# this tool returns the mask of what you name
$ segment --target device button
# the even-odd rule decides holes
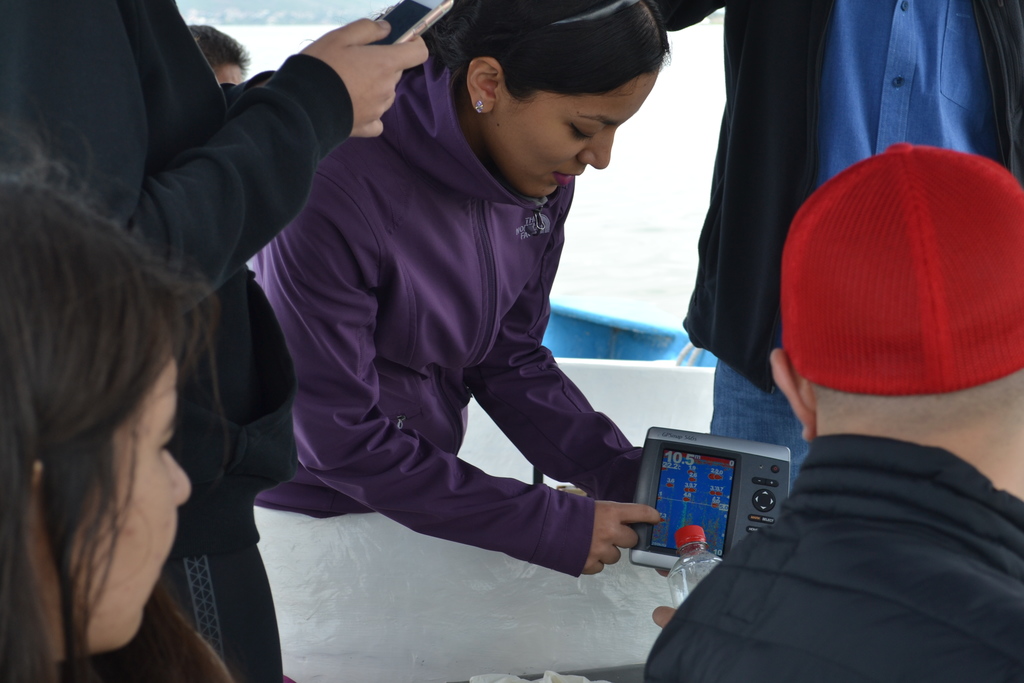
[[[760,530],[760,527],[752,526],[747,526],[746,529],[748,533],[751,533],[756,532]]]
[[[754,522],[759,522],[769,524],[775,524],[775,518],[767,516],[754,514],[748,515],[748,520]]]
[[[761,512],[767,512],[773,509],[776,503],[776,499],[774,495],[771,491],[764,489],[760,489],[753,494],[752,501],[754,507]]]
[[[770,468],[773,474],[774,473],[779,473],[780,469],[781,468],[777,465],[772,465]]]
[[[774,487],[779,487],[779,482],[775,480],[764,478],[756,477],[751,480],[756,485]]]

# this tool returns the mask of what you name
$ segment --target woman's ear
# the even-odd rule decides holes
[[[472,60],[467,67],[466,76],[466,85],[470,101],[476,112],[481,114],[493,111],[495,104],[504,93],[504,74],[500,63],[492,57],[477,57]]]
[[[803,438],[810,443],[817,435],[817,398],[815,392],[814,385],[799,374],[793,366],[790,358],[784,349],[778,348],[772,351],[770,358],[773,378],[778,389],[782,391],[788,400],[796,416],[803,425]]]

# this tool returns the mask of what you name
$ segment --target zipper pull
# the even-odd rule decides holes
[[[527,233],[530,236],[534,236],[545,232],[545,224],[546,218],[543,214],[543,206],[537,206],[533,209],[534,217],[534,223],[532,226],[528,226]]]
[[[532,225],[528,225],[526,231],[529,236],[534,236],[540,233],[542,222],[542,213],[540,207],[536,207],[533,209],[534,217],[534,222]]]
[[[397,426],[398,430],[403,428],[404,422],[407,418],[407,416],[403,414],[397,416]]]

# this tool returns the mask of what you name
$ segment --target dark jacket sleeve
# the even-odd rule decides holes
[[[290,58],[265,86],[249,89],[229,111],[224,126],[203,145],[184,151],[160,172],[146,177],[140,201],[129,222],[152,244],[168,244],[174,254],[182,254],[197,264],[216,286],[261,249],[300,210],[306,198],[312,174],[320,158],[345,139],[351,127],[351,104],[339,77],[324,62],[298,54]],[[217,229],[198,230],[198,225]]]
[[[368,219],[364,213],[376,205],[363,196],[362,202],[318,174],[309,203],[296,220],[256,258],[257,274],[276,312],[292,352],[300,385],[295,405],[295,428],[301,464],[324,484],[419,533],[505,553],[516,558],[573,575],[581,574],[589,550],[593,524],[593,501],[513,479],[491,476],[443,449],[415,431],[401,429],[379,408],[380,383],[374,362],[379,254],[353,249],[343,234],[370,235],[377,218]]]
[[[715,11],[725,6],[725,0],[656,0],[662,12],[669,30],[679,30],[698,23]]]
[[[552,236],[537,276],[529,283],[502,322],[498,337],[492,349],[479,365],[465,372],[466,383],[479,403],[523,454],[546,475],[561,481],[570,481],[597,498],[632,502],[638,473],[640,449],[634,448],[608,417],[594,410],[581,392],[557,365],[548,349],[541,344],[550,314],[548,298],[564,241],[564,224],[567,208],[553,225]]]
[[[217,287],[274,236],[301,207],[318,160],[348,136],[352,123],[351,103],[342,81],[327,64],[308,56],[291,57],[265,86],[246,90],[229,109],[222,89],[218,86],[172,0],[72,0],[5,3],[5,18],[0,24],[0,117],[41,139],[47,151],[67,164],[118,222],[130,227],[149,243],[194,263]]]

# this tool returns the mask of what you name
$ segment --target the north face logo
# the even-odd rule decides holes
[[[542,213],[538,212],[530,216],[526,219],[525,224],[516,229],[516,234],[522,239],[527,239],[536,235],[546,233],[550,231],[550,219]]]

